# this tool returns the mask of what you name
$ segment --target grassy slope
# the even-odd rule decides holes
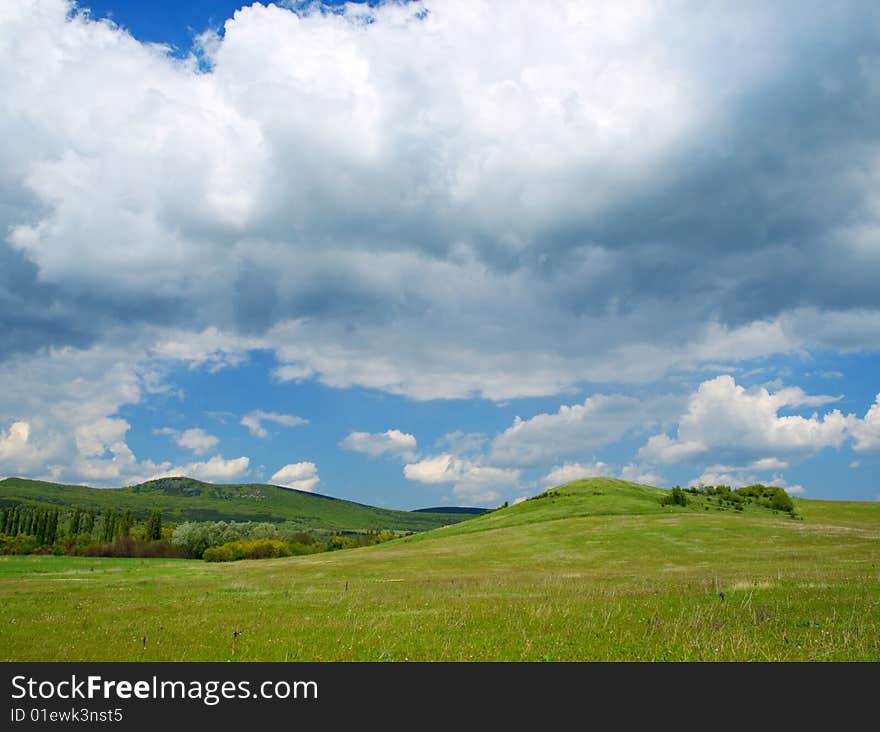
[[[398,511],[368,506],[315,494],[258,484],[230,485],[216,485],[185,478],[163,479],[120,489],[98,489],[81,486],[63,485],[15,478],[0,481],[0,506],[19,502],[44,507],[78,508],[101,512],[111,508],[118,511],[130,510],[144,518],[151,510],[162,509],[165,520],[175,522],[187,520],[290,521],[303,528],[339,530],[385,529],[422,531],[472,517],[465,515]]]
[[[562,498],[531,501],[460,524],[379,546],[300,558],[214,565],[180,560],[109,560],[38,557],[0,558],[0,591],[4,608],[0,632],[0,660],[286,660],[880,660],[880,504],[797,501],[803,522],[760,510],[742,512],[654,507],[655,489],[599,479],[564,486]],[[232,653],[232,632],[242,633]]]
[[[567,519],[584,516],[601,516],[715,512],[734,513],[734,509],[726,505],[721,507],[715,499],[699,495],[688,494],[688,507],[665,506],[660,503],[661,498],[668,496],[669,490],[633,483],[613,478],[591,478],[572,482],[559,486],[528,500],[499,511],[489,512],[467,522],[446,529],[446,536]],[[767,517],[772,516],[780,518],[779,514],[754,504],[745,504],[742,514]]]

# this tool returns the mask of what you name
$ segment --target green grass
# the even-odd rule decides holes
[[[166,522],[229,520],[287,522],[293,527],[302,529],[349,530],[386,529],[400,531],[422,531],[468,519],[472,515],[450,513],[438,514],[384,509],[320,495],[261,484],[211,484],[187,478],[170,478],[157,480],[134,486],[115,489],[99,489],[82,486],[64,485],[17,478],[0,480],[0,506],[23,503],[44,508],[80,509],[101,512],[110,509],[120,512],[129,510],[143,519],[153,510],[160,509]]]
[[[127,560],[54,557],[0,557],[0,656],[1,660],[300,661],[327,660],[880,660],[880,504],[797,501],[803,521],[765,510],[706,510],[701,506],[653,508],[659,490],[596,478],[560,488],[560,496],[534,500],[463,523],[373,547],[295,558],[214,565],[186,560]]]

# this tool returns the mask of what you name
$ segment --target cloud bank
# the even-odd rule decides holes
[[[629,472],[639,476],[676,461],[743,468],[760,459],[795,459],[850,442],[865,455],[879,450],[878,404],[860,419],[832,409],[814,417],[785,412],[824,404],[797,394],[749,390],[725,380],[706,381],[693,394],[676,397],[670,379],[697,379],[705,364],[880,350],[880,205],[880,58],[876,50],[880,9],[860,3],[739,3],[707,10],[703,3],[612,3],[457,0],[353,7],[334,13],[257,4],[242,8],[187,58],[179,59],[64,0],[9,0],[0,6],[0,232],[0,471],[111,484],[176,467],[133,456],[120,410],[174,389],[164,380],[171,365],[214,371],[241,364],[256,349],[271,355],[275,380],[372,389],[417,400],[546,397],[588,387],[591,397],[517,421],[493,439],[485,454],[416,457],[415,447],[363,432],[348,447],[403,456],[415,480],[446,475],[459,490],[487,495],[524,469],[594,460],[594,451],[646,429],[651,433]],[[267,426],[302,424],[294,415],[253,411],[240,421],[253,437],[268,438]],[[249,459],[214,456],[191,466],[202,474],[241,476]],[[207,432],[180,443],[201,457],[215,449]],[[634,387],[659,383],[669,398],[636,396]]]

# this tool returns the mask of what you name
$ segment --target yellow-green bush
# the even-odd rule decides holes
[[[215,562],[234,561],[244,559],[258,559],[290,556],[291,552],[287,542],[275,539],[259,539],[255,540],[243,540],[231,542],[218,546],[206,549],[203,554],[203,558],[207,561]]]

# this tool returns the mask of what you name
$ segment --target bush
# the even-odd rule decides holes
[[[33,553],[39,548],[39,543],[35,537],[23,534],[15,536],[0,536],[0,554],[6,555],[29,554]]]
[[[177,546],[164,541],[150,541],[122,535],[111,542],[97,543],[90,543],[84,546],[78,553],[85,556],[100,557],[126,557],[149,558],[181,558],[192,557],[185,547]]]
[[[791,499],[785,491],[780,488],[776,488],[770,498],[769,504],[771,509],[792,513],[794,512],[794,505]]]
[[[195,557],[202,557],[207,549],[238,541],[247,540],[273,539],[277,537],[278,533],[277,527],[270,523],[242,522],[221,522],[187,522],[178,526],[174,531],[171,537],[172,543],[185,548]]]
[[[679,486],[675,486],[667,496],[663,496],[660,501],[661,505],[675,505],[686,506],[688,505],[688,501],[684,491]]]
[[[237,541],[206,549],[203,554],[203,559],[210,562],[234,561],[244,559],[259,559],[283,557],[290,556],[291,552],[286,542],[275,539],[259,539],[253,540]]]
[[[231,545],[227,544],[222,546],[212,547],[205,550],[202,557],[205,561],[212,562],[220,562],[233,561],[235,558],[232,551]]]

